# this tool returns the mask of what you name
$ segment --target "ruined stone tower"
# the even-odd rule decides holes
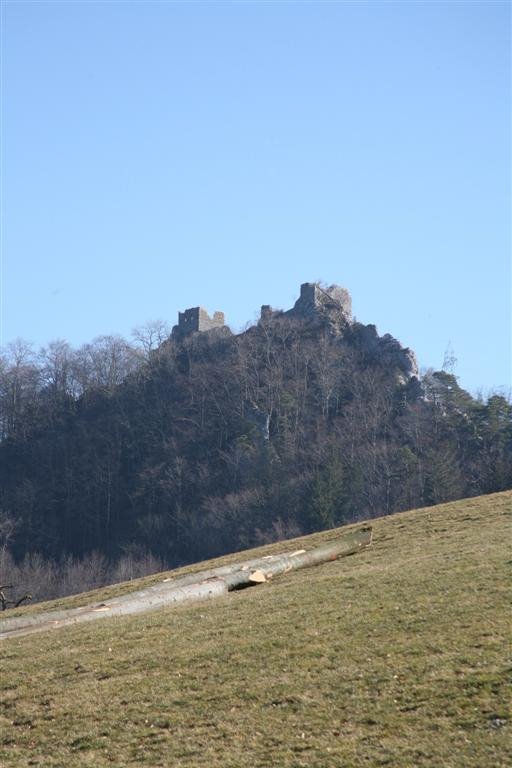
[[[348,290],[338,285],[324,286],[318,283],[302,283],[300,291],[300,297],[295,303],[293,310],[296,314],[300,314],[306,316],[316,314],[320,309],[328,310],[341,311],[349,319],[351,318],[352,308],[351,298]]]
[[[217,328],[222,328],[225,324],[225,317],[223,312],[215,311],[212,318],[204,308],[201,307],[187,308],[184,312],[179,312],[178,319],[178,325],[175,325],[172,332],[174,336],[184,336],[196,332],[208,331]]]
[[[301,284],[299,297],[292,308],[284,312],[274,310],[268,305],[262,305],[261,310],[261,321],[269,320],[272,316],[279,315],[312,318],[331,312],[342,316],[344,320],[350,322],[352,315],[351,297],[346,289],[338,285],[324,286],[318,283],[308,283]]]

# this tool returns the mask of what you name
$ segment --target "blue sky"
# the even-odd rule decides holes
[[[179,310],[200,304],[210,310],[223,309],[234,331],[255,319],[261,303],[287,308],[297,299],[300,282],[319,279],[349,288],[357,318],[392,334],[416,351],[421,366],[441,367],[448,342],[454,347],[461,384],[472,391],[510,386],[510,257],[511,149],[510,7],[508,3],[177,2],[11,2],[3,0],[3,300],[1,309],[4,343],[20,336],[40,345],[59,337],[78,345],[104,333],[130,334],[132,327],[158,317],[174,322]]]

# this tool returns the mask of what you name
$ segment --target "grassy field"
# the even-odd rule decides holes
[[[229,595],[224,599],[122,619],[111,619],[4,641],[0,646],[0,766],[206,766],[217,768],[289,766],[315,768],[364,766],[498,768],[512,765],[510,612],[507,603],[511,561],[511,492],[506,492],[374,520],[374,545],[351,558],[279,577],[275,582]],[[101,599],[154,580],[148,579],[53,603],[70,606]],[[266,553],[316,544],[340,534],[333,531],[256,551]],[[23,609],[28,613],[50,607],[46,605]],[[215,562],[245,559],[239,554]]]

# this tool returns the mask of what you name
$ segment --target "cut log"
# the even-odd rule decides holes
[[[123,616],[145,612],[180,603],[210,599],[224,595],[233,590],[237,590],[265,582],[287,572],[328,562],[356,552],[371,543],[372,527],[365,527],[309,551],[300,550],[288,554],[272,555],[236,564],[194,573],[169,581],[165,580],[150,587],[107,600],[102,603],[72,609],[49,612],[33,616],[14,617],[1,623],[0,639],[22,635],[52,627],[66,626],[108,616]]]
[[[262,583],[287,572],[336,560],[341,557],[350,555],[371,544],[372,536],[372,526],[366,526],[343,537],[311,550],[309,552],[302,550],[288,554],[284,554],[262,559],[255,570],[249,572],[240,570],[223,576],[228,585],[228,590],[242,589],[255,584]]]

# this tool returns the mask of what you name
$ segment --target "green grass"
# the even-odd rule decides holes
[[[125,619],[111,619],[4,641],[1,645],[0,766],[208,766],[214,768],[289,766],[315,768],[358,766],[496,768],[512,765],[511,669],[510,616],[506,601],[511,560],[510,529],[511,492],[506,492],[374,520],[374,544],[357,555],[311,569],[292,573],[266,584],[218,600]],[[311,546],[334,536],[332,531],[294,542]],[[133,583],[95,593],[93,600],[140,585]],[[81,596],[57,602],[59,606],[83,604],[92,598]],[[281,551],[288,548],[281,543],[258,551]],[[240,554],[221,561],[244,559]]]

